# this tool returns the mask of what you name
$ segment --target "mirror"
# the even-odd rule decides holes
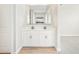
[[[52,19],[50,17],[52,16],[49,16],[48,9],[49,11],[49,7],[46,5],[33,5],[35,6],[31,6],[30,11],[30,24],[49,24],[51,23],[47,23]]]

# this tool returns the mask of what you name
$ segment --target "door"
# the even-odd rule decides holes
[[[5,5],[7,4],[1,4],[0,7],[0,53],[10,53],[11,51],[11,46],[12,32],[12,16],[13,18],[12,12],[12,8],[11,10],[12,6],[13,5],[7,5],[9,4]]]

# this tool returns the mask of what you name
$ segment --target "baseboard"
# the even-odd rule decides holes
[[[61,48],[56,48],[57,50],[57,54],[60,54],[61,52]]]
[[[18,54],[22,48],[22,46],[19,48],[18,48],[16,52],[12,52],[12,54]]]
[[[18,54],[22,48],[22,45],[16,52],[16,54]]]
[[[41,48],[45,47],[48,48],[52,48],[50,47],[55,48],[55,46],[22,46],[25,48],[35,48],[33,47],[38,48],[38,47]]]
[[[51,47],[53,46],[49,47],[43,47],[35,46],[37,47],[29,46],[25,46],[22,48],[55,48],[55,46]]]

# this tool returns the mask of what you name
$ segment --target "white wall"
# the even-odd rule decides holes
[[[61,53],[66,54],[79,54],[79,36],[65,36],[61,37]]]
[[[15,24],[16,28],[15,27],[16,30],[16,51],[20,51],[19,50],[22,46],[22,40],[23,42],[22,37],[22,29],[24,21],[25,11],[25,5],[19,4],[17,4],[16,7],[16,16],[15,14],[16,18],[15,16],[16,20],[15,22],[17,23],[15,23],[16,25]]]
[[[79,43],[79,36],[78,38],[79,34],[79,5],[62,5],[60,6],[58,12],[59,10],[58,15],[59,25],[58,23],[59,27],[58,26],[59,30],[59,33],[61,37],[60,36],[60,41],[61,53],[71,53],[69,54],[75,53],[79,53],[79,45],[78,47]]]
[[[72,5],[67,5],[69,4],[65,5],[62,5],[58,8],[60,8],[59,11],[59,18],[58,18],[60,21],[60,25],[59,23],[60,27],[61,33],[60,32],[61,36],[67,36],[65,35],[69,36],[67,35],[73,36],[71,35],[75,36],[73,35],[77,36],[75,35],[79,36],[79,5],[74,5],[76,4]]]
[[[11,46],[12,34],[13,34],[12,31],[13,31],[12,28],[13,25],[12,20],[13,17],[12,12],[12,5],[8,5],[7,3],[7,5],[5,4],[1,5],[0,3],[0,53],[3,52],[1,53],[6,52],[4,53],[12,51],[11,50]]]

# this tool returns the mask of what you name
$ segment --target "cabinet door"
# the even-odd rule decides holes
[[[23,34],[23,40],[24,38],[23,45],[24,46],[26,46],[31,47],[29,46],[35,47],[39,46],[39,39],[40,41],[39,37],[40,39],[39,32],[37,31],[25,31]]]
[[[43,47],[53,47],[55,43],[54,41],[55,39],[54,33],[51,32],[53,31],[41,31],[40,34],[40,46]]]
[[[31,43],[33,47],[39,47],[40,43],[40,32],[38,31],[31,31],[32,38],[31,39]]]

